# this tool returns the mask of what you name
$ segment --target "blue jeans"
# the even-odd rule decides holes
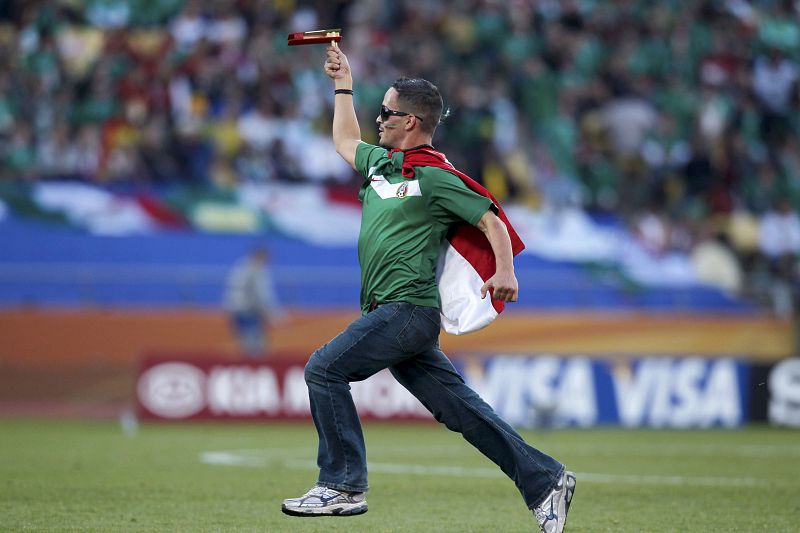
[[[261,312],[248,312],[242,311],[232,313],[231,318],[231,323],[236,334],[240,349],[246,356],[255,358],[262,357],[266,354],[268,347],[267,337],[265,329],[264,316]]]
[[[339,490],[361,492],[368,490],[365,444],[359,419],[350,392],[349,382],[364,380],[387,366],[395,378],[406,388],[446,427],[462,434],[464,438],[500,467],[503,472],[514,481],[528,507],[532,508],[540,503],[556,485],[564,469],[558,461],[527,444],[519,434],[505,422],[468,386],[439,347],[438,338],[440,326],[439,309],[402,302],[385,303],[356,320],[342,333],[313,353],[305,369],[305,380],[308,386],[312,416],[319,436],[318,463],[320,470],[317,484]]]

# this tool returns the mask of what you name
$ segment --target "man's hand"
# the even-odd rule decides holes
[[[351,77],[351,69],[346,55],[341,51],[336,42],[334,42],[326,48],[327,56],[324,66],[325,73],[331,78],[335,80],[339,80],[349,78]]]
[[[503,272],[496,272],[493,276],[486,281],[480,289],[483,300],[491,289],[493,299],[505,302],[513,302],[517,301],[518,293],[518,282],[513,272],[509,273]]]
[[[496,273],[486,281],[481,288],[481,295],[484,300],[487,293],[491,290],[493,299],[505,302],[516,302],[518,297],[518,283],[514,273],[512,248],[510,238],[504,222],[490,209],[481,218],[476,225],[486,236],[495,255],[496,265]]]

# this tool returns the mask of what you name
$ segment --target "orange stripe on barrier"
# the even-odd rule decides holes
[[[791,355],[794,350],[795,336],[792,323],[767,317],[691,316],[641,316],[592,313],[580,314],[544,314],[512,312],[506,313],[486,329],[464,336],[441,335],[442,347],[448,353],[487,352],[491,353],[510,352],[594,355],[735,355],[761,360],[775,360]],[[155,351],[207,353],[238,355],[225,313],[218,311],[190,309],[154,310],[92,310],[0,310],[0,361],[25,361],[29,363],[56,361],[63,363],[94,361],[132,363],[143,353]],[[277,352],[303,358],[344,329],[358,314],[350,311],[292,313],[271,330],[272,347]]]

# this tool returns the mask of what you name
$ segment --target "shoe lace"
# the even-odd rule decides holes
[[[313,496],[321,496],[325,494],[329,490],[327,487],[319,486],[315,486],[307,492],[304,496],[304,497]]]
[[[540,525],[544,525],[544,524],[548,517],[547,513],[540,507],[537,507],[533,509],[533,513],[537,521]]]
[[[538,506],[533,509],[533,514],[542,528],[547,521],[555,517],[553,509],[555,495],[559,492],[557,488]]]

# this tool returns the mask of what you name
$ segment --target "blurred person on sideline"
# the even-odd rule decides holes
[[[493,273],[479,289],[481,295],[505,302],[517,301],[518,285],[513,266],[514,243],[523,244],[503,219],[504,211],[430,145],[444,105],[438,87],[423,79],[399,78],[385,93],[377,123],[380,147],[363,142],[353,102],[353,80],[348,59],[335,44],[328,48],[324,71],[335,83],[333,138],[337,153],[365,178],[359,196],[362,202],[362,221],[358,247],[362,273],[361,303],[362,313],[347,329],[312,354],[305,369],[312,415],[319,437],[317,465],[321,469],[315,486],[303,496],[283,500],[282,511],[292,516],[356,515],[366,512],[367,470],[365,442],[348,383],[365,379],[385,368],[442,423],[462,436],[503,470],[514,482],[544,533],[562,533],[575,486],[575,476],[559,462],[529,444],[468,386],[439,347],[440,303],[436,274],[439,251],[449,229],[465,222],[493,257]]]
[[[249,254],[234,265],[227,278],[225,294],[225,308],[229,315],[231,326],[235,334],[241,351],[248,357],[257,358],[266,356],[269,351],[268,325],[279,317],[279,308],[273,286],[271,271],[269,267],[269,252],[263,246],[256,246]]]

